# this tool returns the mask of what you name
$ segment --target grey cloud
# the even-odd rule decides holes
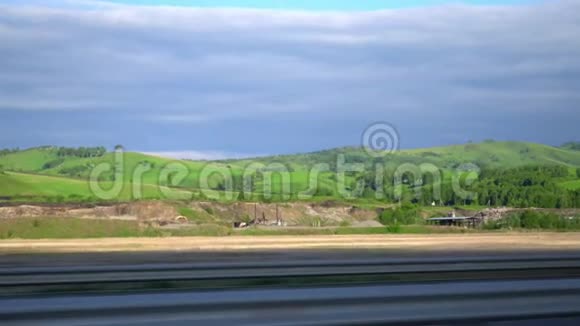
[[[323,13],[228,9],[201,9],[170,7],[151,8],[108,4],[94,1],[36,1],[36,6],[2,4],[0,11],[0,111],[96,111],[137,123],[195,125],[233,121],[285,119],[299,123],[320,119],[331,121],[343,119],[361,122],[379,120],[415,121],[418,117],[456,117],[458,111],[465,120],[471,112],[482,119],[506,113],[545,112],[560,115],[560,119],[578,118],[578,90],[580,86],[580,1],[555,1],[531,6],[498,6],[486,7],[458,5],[358,13]]]

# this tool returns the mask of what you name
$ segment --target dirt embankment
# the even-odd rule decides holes
[[[0,219],[32,217],[66,217],[73,218],[134,220],[144,224],[153,225],[160,225],[178,222],[183,209],[189,210],[194,217],[207,222],[224,223],[232,223],[236,221],[257,220],[262,220],[265,225],[277,223],[290,226],[338,226],[345,223],[354,226],[376,226],[377,210],[331,203],[312,204],[308,203],[289,203],[277,204],[255,203],[233,203],[229,204],[208,202],[172,203],[157,201],[146,201],[142,202],[126,203],[103,206],[53,205],[27,205],[0,207]]]
[[[177,211],[173,206],[160,202],[140,202],[138,203],[130,203],[102,206],[77,206],[64,204],[60,206],[54,205],[45,206],[37,205],[25,205],[6,207],[0,207],[0,218],[42,217],[65,217],[78,218],[111,219],[136,220],[142,219],[165,218],[172,218],[177,215]]]
[[[373,209],[331,202],[313,203],[253,203],[243,202],[229,203],[203,202],[176,203],[160,201],[143,201],[138,202],[102,205],[57,204],[5,206],[0,208],[0,219],[32,217],[36,218],[61,217],[72,218],[95,219],[132,220],[148,226],[159,226],[188,223],[231,224],[235,222],[257,221],[257,224],[266,225],[298,226],[307,227],[328,227],[343,226],[366,227],[382,226],[376,219],[381,209]],[[473,216],[488,220],[495,220],[524,209],[510,208],[487,208],[476,213],[459,209],[454,210],[457,216]],[[562,216],[575,216],[580,214],[580,209],[557,210],[553,209],[536,209],[545,212],[552,212]],[[182,216],[184,208],[189,212],[189,216]],[[425,211],[422,218],[430,217]],[[449,208],[450,213],[454,208]]]

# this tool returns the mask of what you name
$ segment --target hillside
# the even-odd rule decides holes
[[[398,165],[404,163],[431,163],[443,169],[452,168],[461,163],[472,163],[481,167],[498,168],[506,168],[530,165],[562,165],[572,167],[580,167],[580,152],[576,151],[539,144],[522,142],[485,142],[469,144],[408,150],[403,150],[397,153],[385,156],[381,161],[390,165]],[[364,149],[355,147],[346,147],[303,154],[286,155],[252,159],[251,161],[271,162],[275,161],[287,163],[296,166],[310,165],[321,162],[333,162],[338,154],[346,155],[347,161],[363,162],[370,164],[377,161],[369,158]]]
[[[562,189],[575,190],[580,188],[575,169],[580,167],[580,151],[571,150],[532,143],[516,142],[486,142],[480,143],[421,149],[406,150],[380,158],[370,158],[362,148],[348,147],[303,154],[286,155],[240,160],[229,160],[217,162],[175,160],[131,152],[123,153],[123,190],[116,199],[125,200],[144,198],[166,198],[159,186],[170,185],[179,198],[204,198],[199,189],[223,190],[225,181],[218,173],[211,173],[207,186],[200,182],[200,175],[205,166],[210,165],[232,173],[235,194],[232,199],[238,199],[238,193],[242,191],[244,168],[253,163],[269,164],[280,163],[290,172],[291,199],[300,199],[299,193],[309,190],[310,171],[316,164],[329,163],[330,170],[319,174],[317,179],[319,183],[315,199],[338,199],[335,170],[338,155],[343,155],[347,163],[363,163],[366,167],[365,173],[350,173],[346,179],[348,186],[354,188],[356,183],[362,179],[372,180],[373,167],[380,162],[391,174],[403,163],[421,164],[428,163],[438,168],[446,179],[462,163],[474,163],[483,170],[500,168],[504,169],[531,166],[558,166],[567,168],[570,172],[551,177]],[[0,175],[0,197],[45,198],[57,200],[94,197],[87,182],[91,173],[99,164],[106,163],[112,168],[115,154],[110,152],[93,154],[89,152],[70,155],[55,147],[41,147],[0,155],[0,165],[6,172]],[[263,172],[273,172],[272,192],[276,200],[282,192],[280,178],[276,172],[280,170],[280,165],[253,171],[252,194],[261,197],[264,190]],[[110,189],[115,179],[113,168],[99,175],[100,186],[104,189]],[[135,179],[141,179],[143,184],[139,198],[135,198],[133,184]],[[173,177],[176,170],[183,170],[183,177]]]
[[[83,201],[100,201],[91,191],[88,182],[84,180],[54,176],[11,172],[5,172],[0,175],[0,200],[12,199],[19,201],[28,201],[37,202],[48,201],[52,202]],[[141,187],[142,195],[142,199],[152,199],[163,198],[164,194],[160,192],[159,188],[152,184],[145,184]],[[129,201],[134,199],[133,197],[132,184],[125,182],[119,195],[115,200],[122,201]],[[191,192],[178,189],[171,189],[172,198],[176,199],[185,198],[183,199],[191,198]],[[112,182],[104,182],[100,184],[102,188],[107,189],[112,187]]]
[[[529,165],[563,165],[573,167],[580,167],[580,151],[549,146],[540,144],[521,142],[486,142],[470,144],[408,150],[403,150],[397,153],[387,155],[380,160],[387,164],[416,163],[432,163],[441,168],[451,168],[458,164],[465,163],[471,163],[484,167],[515,167]],[[112,161],[114,153],[108,152],[104,156],[87,158],[73,157],[66,157],[61,163],[56,152],[56,147],[44,147],[24,150],[0,156],[0,164],[7,170],[25,172],[41,172],[45,174],[59,174],[59,171]],[[369,157],[362,148],[354,147],[339,148],[309,153],[271,156],[240,160],[228,160],[220,161],[237,167],[244,166],[253,162],[260,162],[264,163],[279,162],[287,165],[292,169],[303,170],[316,163],[335,163],[337,154],[344,154],[348,162],[359,162],[371,164],[378,160]],[[151,163],[153,169],[157,169],[177,160],[175,160],[132,152],[126,152],[125,157],[125,167],[130,168],[144,162]],[[199,169],[209,162],[203,161],[179,160],[194,171]],[[89,175],[83,169],[79,169],[77,176],[84,177]],[[51,162],[60,163],[54,166],[46,168],[45,165]]]

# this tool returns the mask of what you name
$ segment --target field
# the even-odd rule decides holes
[[[568,250],[580,247],[580,233],[503,233],[501,234],[471,234],[467,235],[451,234],[429,235],[324,235],[302,236],[263,236],[259,237],[247,236],[235,236],[216,239],[204,237],[160,238],[126,238],[47,240],[5,240],[0,243],[0,253],[37,253],[78,252],[84,253],[95,252],[115,252],[164,251],[177,252],[200,251],[229,251],[327,249],[366,249],[399,250],[427,252],[472,251],[481,252],[485,251],[544,250]]]
[[[68,218],[47,217],[43,218],[31,218],[9,219],[0,221],[0,239],[18,238],[25,239],[59,239],[121,237],[134,237],[143,236],[148,233],[139,229],[138,225],[134,221],[104,220],[95,220]]]

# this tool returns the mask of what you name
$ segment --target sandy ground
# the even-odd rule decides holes
[[[334,236],[240,236],[218,238],[214,237],[150,238],[116,238],[94,239],[38,240],[0,240],[0,254],[29,253],[77,253],[100,252],[127,252],[164,251],[168,252],[207,251],[295,250],[306,249],[384,249],[401,250],[442,251],[475,250],[473,251],[530,250],[580,250],[580,233],[503,233],[499,234],[474,234],[458,235],[454,234],[436,235],[356,235]]]

